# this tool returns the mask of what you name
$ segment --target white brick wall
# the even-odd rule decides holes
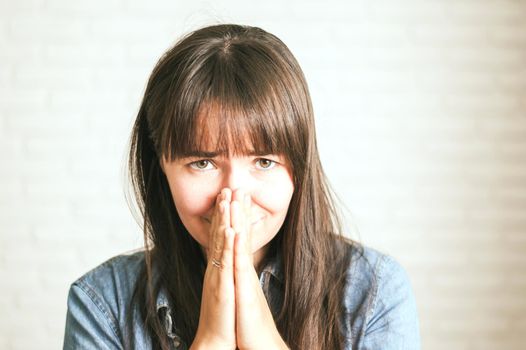
[[[392,1],[238,1],[202,2],[114,0],[110,1],[0,0],[0,290],[0,349],[61,348],[68,286],[76,277],[113,255],[141,245],[142,238],[124,199],[123,165],[128,137],[148,75],[159,56],[184,32],[218,21],[258,25],[281,37],[297,56],[309,81],[316,112],[320,148],[327,173],[347,209],[349,230],[354,237],[399,259],[411,275],[419,306],[423,341],[425,350],[524,349],[526,316],[526,1]]]

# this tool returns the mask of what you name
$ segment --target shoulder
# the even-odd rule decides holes
[[[90,298],[101,310],[105,314],[111,319],[120,318],[119,312],[128,308],[140,272],[144,264],[144,250],[131,253],[123,254],[111,258],[89,271],[72,283],[69,293],[81,293]]]
[[[144,251],[140,251],[132,253],[118,255],[108,260],[86,273],[71,284],[68,296],[68,309],[66,321],[66,329],[64,341],[64,348],[76,348],[82,346],[97,348],[104,343],[104,348],[120,348],[126,338],[123,333],[127,320],[127,316],[131,315],[131,300],[139,274],[144,264]]]
[[[355,312],[364,307],[371,308],[379,292],[379,282],[388,278],[390,274],[395,274],[394,279],[399,279],[404,273],[403,268],[391,257],[377,250],[354,242],[349,248],[351,252],[350,262],[346,274],[345,305],[349,312]]]
[[[144,250],[118,255],[109,259],[86,273],[74,282],[73,285],[77,285],[84,289],[92,289],[101,291],[101,292],[114,290],[112,287],[117,287],[121,292],[134,287],[140,271],[144,264]]]
[[[347,278],[352,280],[356,283],[362,284],[368,289],[377,287],[383,282],[387,280],[395,280],[401,283],[409,283],[409,278],[406,271],[396,259],[389,255],[381,252],[373,248],[358,244],[353,244],[351,248],[351,257],[350,264],[347,271]]]
[[[345,307],[355,344],[373,348],[386,342],[391,343],[393,349],[419,349],[419,334],[416,304],[409,276],[401,264],[394,258],[375,249],[360,245],[355,245],[351,254],[351,260],[347,272],[345,294]]]

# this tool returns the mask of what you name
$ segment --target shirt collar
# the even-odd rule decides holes
[[[158,313],[161,308],[166,308],[171,309],[169,303],[168,294],[166,289],[163,285],[161,288],[157,297],[156,304],[157,311]]]
[[[283,282],[283,272],[282,257],[280,252],[278,251],[273,258],[268,261],[261,271],[261,274],[267,273],[273,276],[274,277],[281,283]]]

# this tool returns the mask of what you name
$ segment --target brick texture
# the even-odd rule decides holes
[[[245,2],[237,0],[217,2],[111,0],[107,1],[5,0],[0,1],[0,262],[0,349],[53,349],[62,347],[68,285],[77,277],[109,257],[142,245],[142,235],[125,201],[125,157],[128,138],[149,73],[159,56],[182,34],[203,25],[219,22],[239,22],[263,27],[284,40],[299,60],[308,79],[315,108],[319,146],[326,172],[341,201],[348,235],[397,258],[407,268],[415,290],[420,314],[423,350],[525,349],[526,320],[526,1],[471,0],[449,1],[374,1],[354,0]]]

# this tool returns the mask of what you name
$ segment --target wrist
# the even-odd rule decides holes
[[[280,338],[270,344],[271,343],[265,343],[265,345],[264,346],[252,347],[240,347],[239,350],[265,350],[269,349],[286,350],[290,350],[290,349],[281,337]]]

